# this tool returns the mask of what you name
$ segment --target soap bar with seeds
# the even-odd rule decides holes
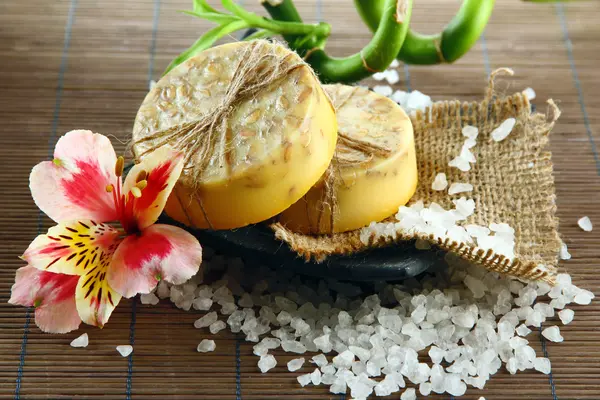
[[[196,141],[208,140],[206,132],[186,137],[186,147],[171,138],[167,146],[182,149],[188,158],[181,178],[168,201],[165,211],[171,217],[191,227],[217,229],[230,229],[265,220],[276,215],[297,201],[317,182],[329,165],[335,149],[337,129],[334,109],[310,68],[294,53],[282,46],[264,41],[231,43],[209,49],[183,63],[161,79],[146,97],[138,112],[133,132],[134,152],[141,159],[160,141],[158,133],[197,123],[215,110],[228,109],[224,117],[220,114],[215,122],[213,136],[216,144],[209,155],[194,154]],[[252,74],[251,78],[276,66],[288,72],[256,92],[243,94],[248,85],[243,82],[235,91],[237,97],[230,95],[233,81],[240,79],[240,70],[259,56],[261,65]],[[205,159],[206,163],[200,174],[193,169]]]
[[[322,234],[347,231],[360,228],[374,221],[379,221],[393,214],[413,196],[417,185],[417,168],[412,124],[405,112],[391,100],[362,88],[339,85],[324,85],[325,90],[330,96],[337,111],[338,131],[337,150],[327,174],[302,198],[279,216],[279,220],[290,230],[307,234]]]

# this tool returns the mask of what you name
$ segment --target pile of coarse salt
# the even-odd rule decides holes
[[[300,385],[327,385],[331,393],[348,393],[355,399],[366,399],[369,395],[384,396],[401,391],[400,400],[416,399],[416,389],[406,387],[412,384],[423,397],[433,392],[462,396],[470,385],[483,390],[487,380],[503,366],[510,373],[532,369],[548,374],[551,368],[549,359],[537,355],[526,337],[550,318],[549,325],[541,331],[545,339],[556,342],[563,341],[557,318],[565,325],[573,320],[574,312],[564,307],[569,304],[589,304],[594,297],[592,293],[573,285],[568,274],[559,274],[555,288],[543,283],[525,283],[490,272],[449,253],[421,279],[412,278],[400,283],[375,282],[359,286],[331,279],[317,280],[296,275],[286,270],[274,271],[263,266],[250,274],[241,259],[225,257],[205,248],[203,265],[199,274],[183,285],[171,285],[161,280],[154,293],[141,297],[142,304],[155,304],[158,298],[169,298],[177,307],[186,310],[210,311],[196,321],[194,326],[215,333],[226,327],[233,333],[242,333],[246,341],[253,342],[258,368],[264,373],[278,365],[273,350],[297,354],[313,353],[288,361],[288,371],[305,370],[297,378]],[[514,230],[505,223],[492,223],[488,226],[460,225],[476,210],[474,201],[465,197],[453,200],[454,208],[448,211],[435,203],[426,206],[421,202],[399,209],[396,222],[372,224],[363,230],[363,239],[372,234],[396,235],[398,229],[430,234],[440,238],[450,238],[493,250],[510,258],[514,257]],[[404,107],[410,112],[432,102],[417,98]],[[216,349],[215,341],[204,339],[197,348],[201,353]],[[448,184],[445,175],[434,178],[434,190],[446,190]],[[470,192],[468,184],[452,183],[448,193]],[[465,131],[467,150],[476,139],[477,133],[469,128]],[[203,284],[203,275],[209,272],[220,277],[215,282]],[[395,75],[386,73],[376,78],[396,80]],[[560,255],[565,259],[570,257],[565,244]],[[463,151],[468,164],[476,161]],[[427,362],[420,362],[419,355],[427,354]],[[416,242],[424,248],[428,245]]]
[[[471,386],[483,389],[485,382],[503,366],[512,374],[528,369],[535,369],[546,374],[550,372],[550,360],[535,353],[526,338],[532,331],[529,327],[538,328],[559,309],[558,317],[563,324],[571,323],[574,313],[564,307],[570,303],[589,304],[595,295],[572,284],[568,274],[559,274],[554,289],[544,283],[526,283],[502,277],[449,254],[427,275],[419,280],[413,278],[398,284],[380,282],[359,286],[335,280],[316,280],[295,275],[285,270],[276,272],[264,266],[249,274],[240,258],[228,258],[206,249],[202,271],[220,275],[220,280],[204,285],[202,272],[183,285],[170,285],[162,280],[154,293],[159,297],[168,298],[183,310],[202,309],[210,301],[214,310],[199,318],[195,325],[198,329],[206,329],[224,321],[217,318],[222,315],[230,331],[243,334],[247,341],[253,342],[258,368],[265,373],[277,365],[274,349],[296,354],[314,353],[307,356],[311,365],[297,380],[302,385],[327,385],[332,393],[349,393],[354,399],[363,399],[372,394],[383,396],[403,390],[403,398],[412,398],[412,391],[406,388],[411,382],[423,396],[433,392],[460,396]],[[563,340],[555,317],[542,333],[547,340],[559,342]],[[306,364],[305,356],[288,362],[287,368],[294,372]],[[216,349],[215,341],[205,339],[197,348],[201,353]],[[427,362],[419,362],[418,353],[429,355]]]

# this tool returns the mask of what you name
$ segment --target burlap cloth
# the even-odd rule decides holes
[[[419,239],[426,240],[443,250],[454,252],[465,259],[483,266],[489,270],[528,280],[542,280],[553,284],[557,270],[558,256],[562,242],[558,234],[558,220],[556,216],[555,193],[551,155],[548,148],[550,132],[559,115],[557,108],[550,99],[547,115],[532,112],[528,98],[522,92],[507,96],[494,91],[494,81],[498,72],[513,72],[503,69],[492,74],[485,98],[480,102],[462,103],[458,101],[436,102],[431,108],[412,117],[419,170],[419,183],[415,194],[408,205],[421,200],[427,205],[435,201],[446,209],[453,209],[452,199],[465,195],[476,202],[475,213],[460,225],[475,224],[487,226],[491,223],[506,223],[515,229],[515,258],[510,260],[489,250],[485,251],[473,245],[446,240],[437,240],[422,234],[406,234],[399,231],[396,238],[371,238],[366,245],[360,238],[360,230],[328,235],[313,236],[295,233],[278,223],[271,225],[276,237],[286,242],[300,256],[308,260],[322,261],[329,255],[350,254],[376,247],[387,246],[399,241]],[[458,155],[466,138],[460,133],[464,125],[471,125],[480,129],[476,147],[471,149],[477,160],[469,172],[464,172],[448,166],[449,161]],[[430,188],[435,175],[443,171],[450,182],[464,182],[473,184],[473,192],[451,197],[444,191],[435,191]],[[491,131],[509,117],[514,117],[517,122],[511,134],[504,141],[496,142],[491,139]]]

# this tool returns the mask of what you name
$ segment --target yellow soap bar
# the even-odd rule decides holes
[[[348,231],[360,228],[374,221],[379,221],[393,214],[413,196],[417,185],[417,167],[412,123],[405,112],[391,100],[362,88],[342,85],[324,85],[325,90],[330,96],[337,111],[338,131],[337,149],[327,174],[302,198],[279,216],[279,221],[292,231],[308,234],[322,234]]]
[[[169,146],[184,150],[189,157],[180,180],[174,189],[165,209],[169,216],[191,227],[217,229],[231,229],[266,220],[280,213],[301,198],[321,177],[329,165],[335,150],[337,127],[334,108],[311,70],[298,55],[281,45],[262,41],[233,43],[209,49],[183,63],[163,77],[146,97],[138,112],[133,132],[134,153],[142,158],[159,140],[160,132],[181,129],[207,117],[210,121],[218,110],[212,138],[215,142],[211,154],[203,158],[195,146],[209,136],[204,132],[178,136],[176,141],[171,135]],[[197,165],[204,165],[199,174]],[[184,146],[178,140],[186,141]]]

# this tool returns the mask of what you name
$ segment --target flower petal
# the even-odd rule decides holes
[[[110,226],[90,220],[81,220],[57,225],[49,229],[47,235],[39,235],[30,245],[22,257],[26,261],[32,266],[41,270],[72,275],[83,275],[98,265],[108,265],[113,254],[120,240],[118,231]]]
[[[77,286],[75,295],[77,310],[81,319],[88,324],[96,326],[103,327],[108,320],[114,309],[122,297],[109,286],[106,274],[110,263],[97,264],[93,269],[86,271],[86,274],[80,277]]]
[[[131,297],[139,293],[149,293],[161,279],[176,284],[182,284],[197,273],[202,259],[202,251],[200,245],[195,237],[181,228],[169,225],[157,224],[143,230],[141,234],[128,236],[118,247],[113,257],[108,273],[108,279],[112,287],[125,297]]]
[[[40,163],[33,168],[30,175],[30,187],[33,199],[38,207],[54,221],[61,222],[78,219],[92,219],[101,222],[113,221],[117,219],[117,213],[112,194],[106,191],[107,185],[112,184],[116,187],[117,178],[114,171],[116,160],[115,152],[108,138],[100,134],[95,134],[90,131],[76,130],[67,133],[58,140],[54,154],[55,160]]]
[[[131,219],[136,221],[138,229],[141,230],[153,224],[159,217],[174,186],[181,174],[183,167],[183,155],[168,148],[160,148],[149,155],[140,163],[135,165],[128,174],[123,187],[123,192],[127,193],[127,214],[126,219]],[[145,171],[147,184],[141,191],[141,197],[135,198],[130,191],[136,185],[138,176]]]
[[[9,303],[27,306],[36,306],[35,315],[35,322],[42,331],[52,333],[65,333],[78,328],[81,322],[75,306],[75,290],[79,277],[42,271],[31,266],[26,266],[17,270],[15,282],[13,286]]]

